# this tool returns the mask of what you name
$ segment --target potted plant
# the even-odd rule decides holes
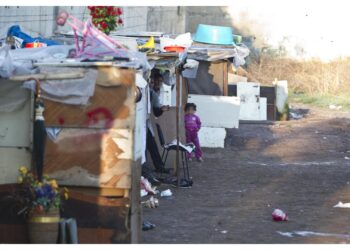
[[[25,167],[20,167],[18,179],[19,186],[10,197],[17,203],[15,207],[18,207],[18,214],[26,217],[28,221],[29,239],[31,243],[49,243],[53,244],[57,242],[60,216],[60,210],[63,198],[68,200],[68,189],[66,188],[60,189],[55,179],[51,179],[46,175],[44,175],[41,182]]]
[[[87,6],[90,11],[90,16],[92,17],[92,21],[93,25],[103,32],[108,35],[111,31],[115,30],[119,26],[123,25],[123,21],[121,17],[123,13],[122,8],[118,7],[110,6]]]

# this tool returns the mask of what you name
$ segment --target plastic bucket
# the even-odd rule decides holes
[[[213,44],[224,45],[235,45],[233,38],[233,31],[231,27],[217,26],[201,24],[199,24],[194,38],[194,41],[201,43]]]

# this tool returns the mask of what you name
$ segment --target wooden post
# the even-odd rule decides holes
[[[179,119],[180,95],[180,72],[179,68],[176,68],[176,138],[177,142],[176,157],[175,171],[177,178],[177,186],[179,187],[180,182],[179,173],[179,164],[180,158],[179,160],[180,155],[179,154]]]
[[[140,188],[141,166],[141,160],[136,160],[138,161],[133,162],[131,167],[132,175],[132,180],[130,208],[131,209],[130,220],[131,240],[130,238],[132,244],[139,243],[141,242],[141,233],[142,223],[141,216],[142,218],[141,211],[142,211],[141,204],[140,192],[141,186]],[[126,215],[124,216],[128,216],[130,215]]]
[[[223,72],[224,76],[223,74],[223,94],[224,96],[228,96],[228,62],[226,61],[224,61]]]

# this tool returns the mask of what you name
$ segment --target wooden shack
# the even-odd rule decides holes
[[[55,137],[47,136],[44,163],[44,173],[57,179],[61,186],[67,186],[70,191],[70,199],[65,203],[60,217],[69,218],[75,218],[78,226],[78,237],[79,243],[136,243],[140,242],[141,224],[140,195],[140,168],[141,146],[135,135],[139,133],[140,125],[136,121],[137,114],[135,106],[135,71],[131,69],[125,69],[110,66],[98,68],[98,75],[94,93],[86,106],[70,105],[45,99],[45,111],[46,127],[55,131]],[[0,143],[1,166],[1,173],[8,174],[10,181],[1,180],[0,191],[0,198],[4,197],[12,190],[16,188],[15,177],[16,170],[22,165],[30,166],[30,159],[19,157],[19,151],[30,155],[32,142],[29,138],[27,143],[7,146]],[[28,243],[28,238],[25,220],[14,214],[10,203],[0,202],[0,243]],[[32,130],[33,106],[32,96],[28,93],[28,101],[22,112],[29,113],[26,121],[28,135]],[[9,115],[0,112],[0,120]]]

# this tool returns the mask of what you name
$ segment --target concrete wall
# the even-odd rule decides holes
[[[199,23],[200,24],[205,24],[223,26],[232,26],[233,24],[232,19],[227,10],[227,7],[223,6],[187,6],[185,11],[186,13],[186,31],[194,33]]]
[[[171,33],[176,34],[185,32],[185,7],[165,6],[158,7],[148,7],[148,14],[147,31],[159,31],[167,33]]]
[[[89,11],[86,6],[64,6],[54,7],[46,6],[42,7],[14,6],[6,7],[1,5],[0,10],[0,30],[2,34],[7,31],[8,27],[14,24],[20,25],[24,31],[34,36],[38,35],[45,36],[50,36],[56,30],[70,30],[70,26],[57,27],[55,23],[55,17],[60,9],[64,9],[76,17],[81,20],[86,20],[89,16]],[[184,20],[184,7],[163,7],[131,6],[129,7],[123,7],[123,17],[124,25],[118,29],[121,31],[132,32],[141,31],[162,31],[166,33],[181,33],[185,31]]]
[[[21,26],[23,31],[33,36],[39,35],[44,36],[51,36],[55,30],[70,30],[70,26],[57,27],[55,23],[55,17],[60,9],[64,9],[76,17],[81,20],[86,20],[89,16],[89,11],[86,6],[63,6],[55,7],[47,6],[41,7],[37,6],[33,7],[23,6],[18,7],[14,6],[6,7],[1,5],[0,10],[0,33],[4,34],[11,25],[17,24]],[[148,7],[123,7],[124,13],[122,17],[124,22],[124,26],[120,27],[119,30],[126,31],[147,31],[147,19]]]
[[[14,24],[18,24],[30,34],[33,35],[39,33],[43,35],[47,35],[51,34],[54,27],[54,17],[53,13],[54,9],[53,7],[20,7],[13,6],[9,7],[0,7],[0,29],[2,32],[7,31],[7,28]]]
[[[317,57],[323,59],[331,59],[335,57],[350,55],[350,35],[346,30],[345,24],[350,22],[350,15],[348,14],[347,1],[342,0],[324,1],[318,1],[286,0],[282,1],[278,0],[250,0],[240,1],[234,0],[230,6],[215,7],[197,6],[178,7],[174,6],[128,7],[124,7],[124,17],[125,25],[120,29],[128,31],[162,31],[168,33],[181,33],[185,31],[195,32],[197,25],[203,23],[218,25],[233,26],[236,33],[256,37],[254,47],[263,47],[267,45],[271,45],[277,48],[283,46],[291,56],[302,57]],[[55,28],[54,20],[55,7],[4,7],[0,8],[0,33],[12,24],[18,23],[28,32],[38,32],[43,35],[49,35]],[[79,18],[88,18],[88,11],[86,7],[76,6],[72,7],[64,7]]]

